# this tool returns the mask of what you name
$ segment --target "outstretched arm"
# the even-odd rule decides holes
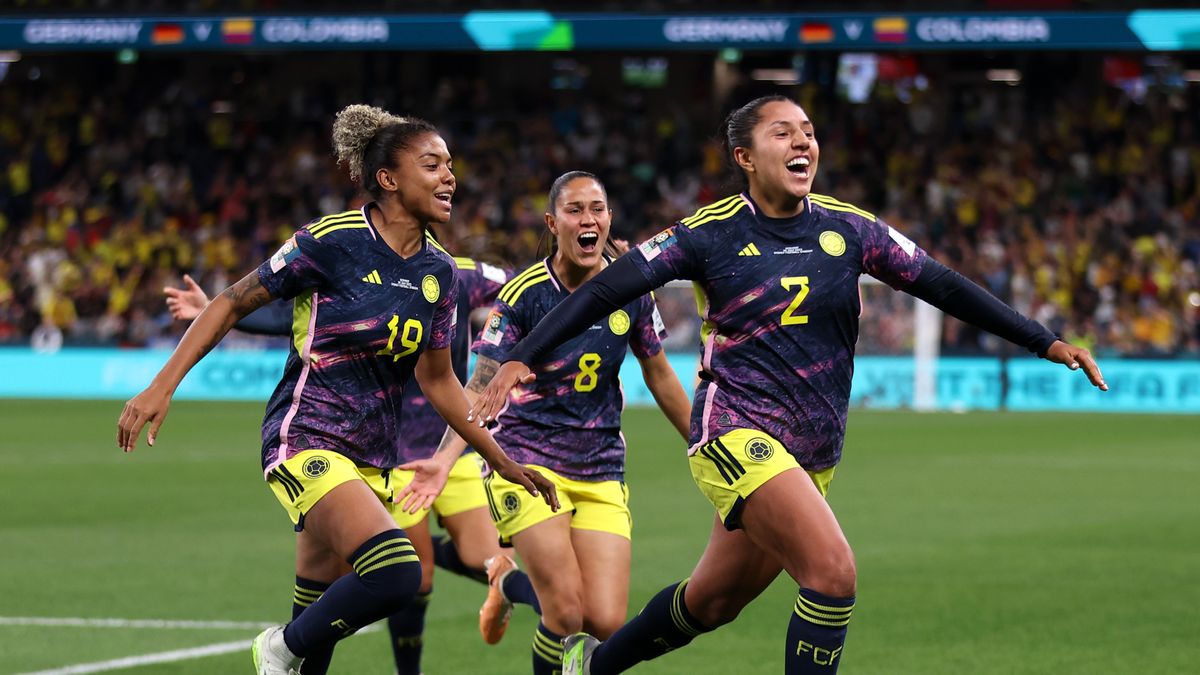
[[[142,428],[149,422],[148,443],[153,446],[159,429],[166,417],[173,393],[189,370],[225,336],[237,320],[268,302],[272,297],[261,283],[258,272],[254,270],[210,302],[188,329],[168,361],[145,390],[127,402],[119,419],[117,439],[119,448],[128,453],[136,447]]]
[[[916,297],[961,320],[975,325],[1027,349],[1045,359],[1066,365],[1073,370],[1082,368],[1093,385],[1104,391],[1109,390],[1098,366],[1088,350],[1059,340],[1041,324],[1023,315],[975,283],[931,258],[926,258],[918,278],[905,290]]]
[[[529,383],[534,379],[527,365],[538,363],[551,349],[579,334],[600,319],[654,289],[654,285],[646,279],[627,253],[572,293],[541,320],[530,334],[519,342],[470,410],[468,420],[476,420],[481,427],[492,420],[513,387],[519,382]]]

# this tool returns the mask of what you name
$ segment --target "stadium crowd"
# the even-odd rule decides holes
[[[983,81],[970,85],[899,92],[880,82],[866,104],[848,103],[827,85],[803,84],[793,90],[814,120],[823,147],[817,190],[873,211],[1018,309],[1068,338],[1102,353],[1160,356],[1200,353],[1200,146],[1189,110],[1197,109],[1197,91],[1153,92],[1137,103],[1122,91],[1097,82],[1055,94]],[[291,231],[314,217],[361,204],[331,153],[327,134],[334,110],[346,103],[333,86],[277,92],[268,83],[178,80],[147,86],[135,76],[104,82],[31,82],[11,78],[0,84],[0,344],[146,345],[173,342],[185,327],[168,316],[160,291],[188,272],[211,292],[223,288],[270,255]],[[473,78],[445,79],[418,106],[371,100],[434,121],[448,138],[459,180],[452,223],[439,235],[456,254],[520,266],[545,251],[546,190],[552,178],[569,169],[594,170],[609,186],[616,234],[633,240],[647,236],[731,190],[709,107],[662,103],[646,92],[552,91],[531,99],[511,96]],[[949,320],[942,335],[944,353],[972,353],[1001,350],[1001,344]],[[664,298],[663,314],[682,329],[673,347],[691,348],[695,305]],[[895,343],[882,348],[904,349],[905,332],[896,331]]]

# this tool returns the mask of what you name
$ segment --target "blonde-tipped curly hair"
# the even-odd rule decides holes
[[[348,168],[351,179],[356,182],[360,182],[364,174],[364,155],[368,144],[380,129],[390,125],[407,123],[408,119],[393,114],[380,108],[363,104],[354,104],[344,108],[336,114],[332,132],[333,145],[339,163],[344,163]]]

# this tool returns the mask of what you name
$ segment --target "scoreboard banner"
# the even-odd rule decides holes
[[[555,51],[633,49],[662,50],[794,50],[798,49],[881,50],[1065,49],[1076,50],[1182,51],[1200,49],[1200,10],[1140,10],[1128,12],[965,13],[961,14],[919,13],[869,14],[864,13],[668,15],[629,13],[554,13],[543,11],[482,11],[450,15],[407,15],[76,17],[0,18],[0,50],[107,50],[128,48],[147,50],[352,50]]]

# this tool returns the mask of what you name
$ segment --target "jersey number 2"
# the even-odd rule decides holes
[[[394,363],[401,358],[415,353],[420,347],[420,342],[423,335],[423,326],[417,319],[406,319],[403,325],[403,331],[400,335],[400,341],[404,349],[398,353],[393,351],[395,341],[400,330],[399,315],[394,315],[387,325],[391,332],[386,347],[376,352],[380,356],[392,356]]]
[[[601,357],[595,353],[586,353],[580,357],[578,364],[580,371],[574,381],[574,387],[577,392],[589,392],[594,390],[597,386],[598,376],[597,370],[601,363]]]
[[[810,289],[808,276],[781,278],[781,285],[786,291],[798,287],[797,294],[782,314],[781,325],[785,326],[792,325],[807,324],[809,317],[805,315],[799,315],[795,313],[808,295]]]

